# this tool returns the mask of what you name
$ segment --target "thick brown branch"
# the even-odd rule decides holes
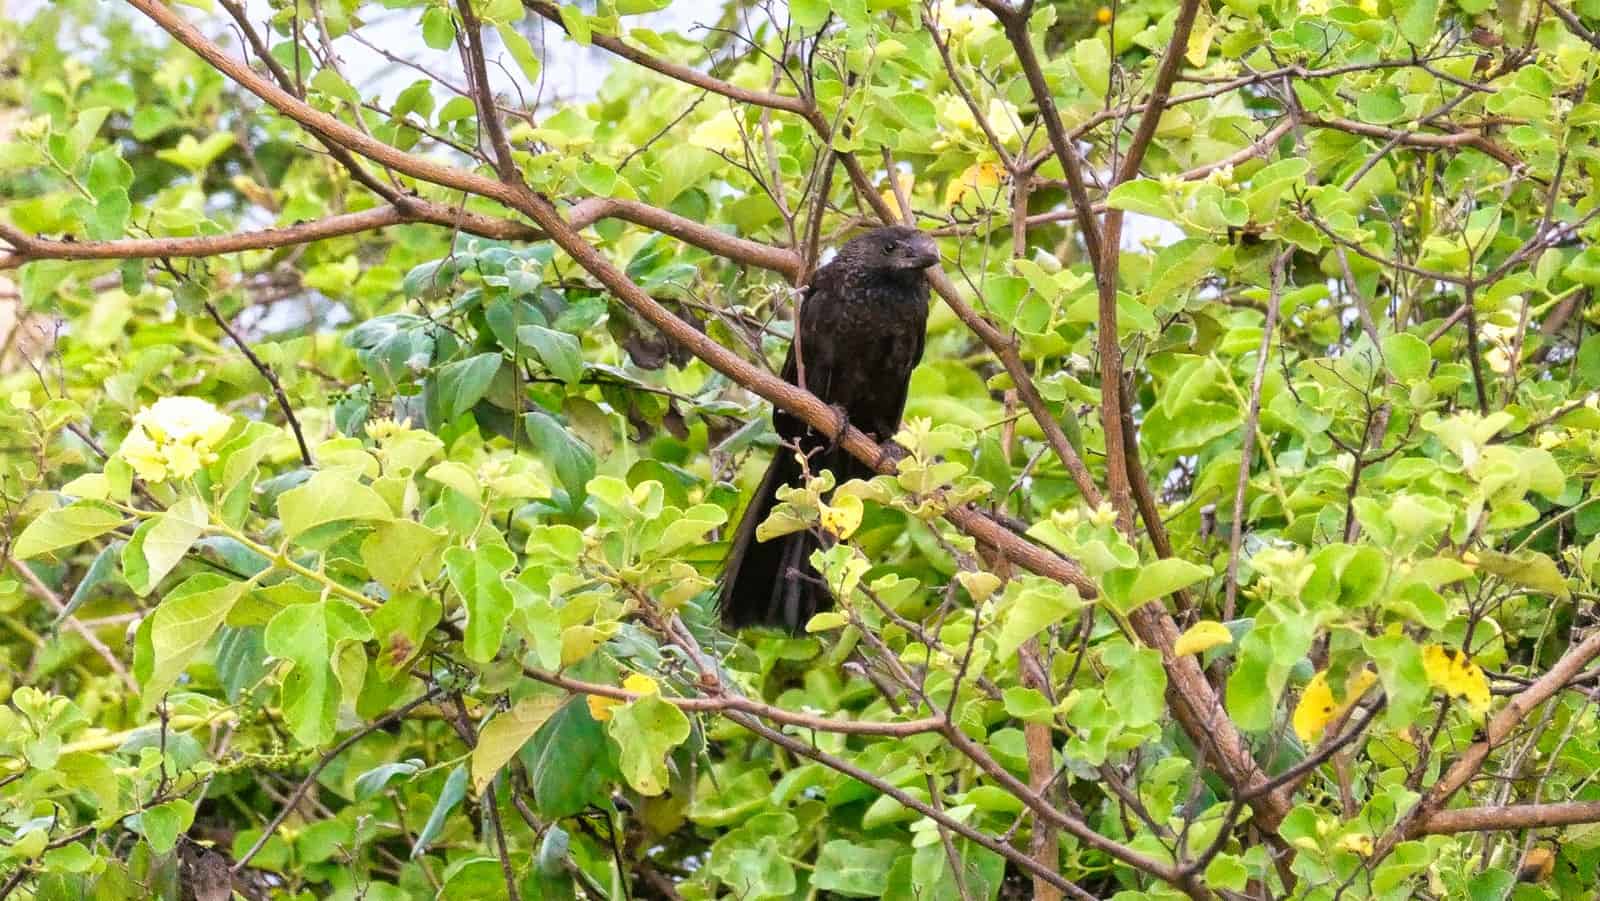
[[[1476,132],[1460,132],[1449,134],[1437,134],[1400,130],[1378,125],[1337,117],[1323,118],[1308,118],[1304,123],[1314,127],[1326,128],[1383,140],[1397,140],[1403,146],[1427,149],[1450,149],[1469,147],[1480,151],[1513,169],[1522,166],[1521,160],[1484,135]]]
[[[1430,835],[1556,827],[1600,822],[1600,801],[1571,802],[1528,804],[1499,807],[1477,807],[1437,811],[1417,829],[1418,833]]]
[[[286,247],[413,222],[428,222],[455,227],[484,236],[510,239],[536,237],[540,234],[524,225],[466,212],[414,198],[404,201],[405,209],[388,205],[360,212],[342,214],[283,227],[216,236],[143,238],[101,241],[63,241],[32,237],[5,228],[5,236],[17,251],[0,259],[0,271],[37,260],[107,260],[205,257],[248,251]]]

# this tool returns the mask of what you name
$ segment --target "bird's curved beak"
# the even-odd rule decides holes
[[[907,249],[908,255],[908,268],[923,269],[938,265],[941,261],[937,244],[931,237],[921,236]]]

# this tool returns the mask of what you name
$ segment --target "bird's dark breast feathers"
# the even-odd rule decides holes
[[[898,425],[907,381],[921,355],[930,297],[924,280],[907,286],[896,279],[849,278],[820,283],[805,302],[816,306],[802,315],[802,343],[807,365],[807,386],[828,403],[843,406],[852,424],[873,434],[879,440],[887,440]]]

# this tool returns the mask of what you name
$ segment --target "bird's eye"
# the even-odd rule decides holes
[[[890,241],[884,246],[883,251],[886,255],[892,252],[897,249],[897,242]]]

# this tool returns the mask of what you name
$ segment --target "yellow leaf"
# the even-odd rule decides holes
[[[859,527],[863,519],[864,506],[860,497],[850,494],[839,494],[834,497],[831,502],[823,506],[820,513],[821,527],[841,540],[848,539]]]
[[[659,685],[653,678],[640,674],[634,673],[627,676],[622,683],[623,689],[638,695],[651,695],[659,693]]]
[[[597,721],[604,722],[611,718],[613,708],[629,703],[630,701],[606,696],[590,694],[585,698],[592,717]],[[659,694],[659,685],[653,678],[636,673],[627,676],[621,685],[624,690],[639,696]]]
[[[592,718],[597,721],[604,722],[610,719],[612,708],[625,702],[615,698],[599,695],[591,694],[586,697],[587,704]]]
[[[535,695],[520,701],[510,709],[496,715],[480,730],[478,742],[474,748],[471,759],[471,774],[473,790],[476,795],[481,795],[499,771],[558,709],[565,696],[555,693]]]
[[[1000,588],[1002,581],[992,573],[981,571],[963,570],[957,573],[956,578],[968,592],[976,603],[981,603],[989,599]]]
[[[1176,642],[1173,653],[1177,656],[1202,653],[1214,647],[1232,642],[1231,632],[1219,621],[1205,620],[1196,623],[1184,632]]]
[[[1329,723],[1340,716],[1358,701],[1368,688],[1377,681],[1377,673],[1364,668],[1351,674],[1348,680],[1343,704],[1336,701],[1326,678],[1326,671],[1318,672],[1306,686],[1293,714],[1293,729],[1302,742],[1309,743],[1319,738]]]
[[[1462,699],[1475,717],[1481,717],[1487,713],[1490,705],[1490,692],[1486,677],[1481,669],[1463,652],[1440,645],[1429,645],[1423,651],[1423,662],[1430,684],[1453,698]]]
[[[899,205],[899,201],[892,183],[887,183],[881,188],[880,196],[886,206],[897,213],[904,214]],[[898,172],[895,176],[895,181],[904,193],[909,204],[911,201],[915,180],[915,176],[908,172]]]
[[[1337,840],[1336,845],[1342,850],[1364,857],[1370,856],[1374,850],[1374,842],[1370,835],[1358,833],[1343,836]]]
[[[998,199],[1000,186],[1005,172],[995,163],[984,162],[972,164],[948,185],[944,198],[946,206],[957,206],[962,204],[969,194],[977,192],[979,201],[991,203]]]

